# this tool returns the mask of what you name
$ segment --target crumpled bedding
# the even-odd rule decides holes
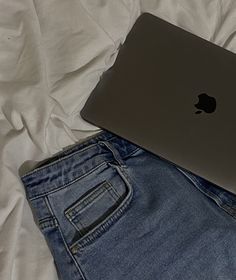
[[[113,64],[117,55],[119,45],[123,42],[136,19],[142,12],[149,12],[236,53],[236,0],[230,0],[123,0],[8,0],[0,0],[0,158],[1,162],[0,169],[0,280],[56,280],[57,276],[52,257],[44,238],[35,224],[31,210],[25,197],[24,189],[19,176],[34,167],[38,162],[67,147],[83,140],[100,131],[100,129],[82,120],[79,113],[89,95],[99,80],[100,75]]]

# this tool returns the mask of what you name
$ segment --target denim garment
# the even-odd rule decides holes
[[[213,279],[236,280],[236,196],[224,190],[189,172],[185,171],[149,152],[113,134],[104,130],[89,139],[57,154],[37,168],[22,177],[28,199],[37,223],[45,237],[52,252],[60,279],[69,280],[176,280]]]

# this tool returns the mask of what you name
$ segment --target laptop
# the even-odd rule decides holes
[[[144,13],[137,20],[120,49],[114,65],[103,74],[99,82],[87,100],[80,114],[83,119],[90,123],[126,139],[182,168],[187,170],[231,192],[236,194],[236,60],[235,54],[148,13]]]

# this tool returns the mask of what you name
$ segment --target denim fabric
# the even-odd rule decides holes
[[[21,178],[25,187],[28,200],[32,208],[35,220],[45,237],[53,255],[60,279],[67,280],[151,280],[156,279],[160,280],[219,279],[225,280],[236,279],[236,196],[185,170],[181,169],[151,153],[113,134],[103,130],[103,131],[63,152],[61,152]]]

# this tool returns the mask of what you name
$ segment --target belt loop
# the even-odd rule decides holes
[[[110,143],[103,141],[98,141],[98,144],[103,145],[104,145],[112,152],[114,159],[118,162],[121,167],[126,167],[126,166],[123,160],[120,155],[119,151],[112,145]]]

